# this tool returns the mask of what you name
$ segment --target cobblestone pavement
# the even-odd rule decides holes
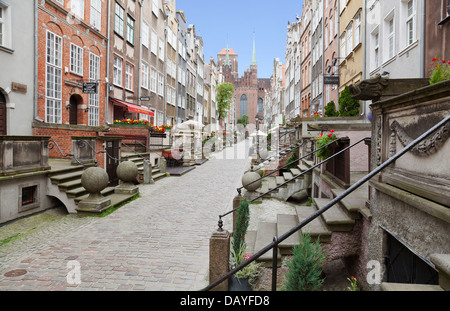
[[[208,284],[209,254],[209,238],[217,226],[218,215],[232,209],[232,200],[236,193],[236,188],[240,186],[242,174],[249,166],[250,160],[242,154],[248,149],[248,140],[226,149],[228,159],[212,159],[181,177],[171,177],[158,180],[154,185],[140,185],[141,198],[131,202],[104,218],[89,217],[81,219],[75,215],[60,217],[31,230],[18,239],[0,246],[0,290],[177,290],[199,290]],[[10,270],[21,270],[27,273],[17,276],[10,276]],[[232,159],[228,156],[237,149],[240,156]],[[225,218],[225,227],[229,227]]]

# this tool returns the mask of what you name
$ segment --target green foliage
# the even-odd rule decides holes
[[[298,162],[298,158],[296,153],[295,151],[291,153],[289,157],[286,161],[286,164],[291,163],[293,163],[284,168],[287,170],[288,170],[292,168],[295,168]]]
[[[245,127],[248,123],[249,125],[249,116],[245,114],[241,116],[237,121],[238,124],[242,124]]]
[[[344,90],[341,93],[338,100],[339,106],[339,116],[358,116],[359,114],[360,108],[359,101],[352,98],[348,86],[346,86]]]
[[[334,130],[331,130],[327,133],[322,133],[317,137],[316,138],[316,149],[318,149],[328,144],[337,139],[337,137]],[[330,155],[330,146],[318,150],[315,154],[316,156],[321,159],[325,159],[329,157]]]
[[[249,210],[249,202],[246,200],[241,201],[240,205],[237,211],[237,217],[236,221],[235,228],[233,235],[232,253],[238,254],[243,246],[245,251],[245,237],[249,224],[250,211]]]
[[[324,115],[326,117],[335,117],[339,115],[339,114],[336,110],[335,104],[334,101],[331,101],[326,105]]]
[[[254,261],[249,264],[240,270],[235,273],[235,276],[239,279],[247,279],[250,285],[253,287],[255,282],[257,279],[260,273],[261,264],[257,263]],[[231,248],[231,265],[233,268],[238,266],[251,257],[250,255],[245,254],[246,246],[245,241],[238,244],[233,240],[231,243],[232,247]]]
[[[448,63],[446,60],[442,60],[442,61],[437,58],[433,58],[432,62],[430,65],[432,68],[432,70],[429,82],[430,84],[434,84],[446,80],[450,79],[450,60]]]
[[[234,86],[230,83],[226,82],[218,85],[216,89],[216,98],[218,107],[218,111],[219,119],[221,119],[225,118],[230,107],[230,105],[234,91]]]
[[[322,272],[322,268],[326,257],[322,250],[318,240],[312,244],[311,237],[307,234],[303,234],[300,238],[299,245],[295,246],[293,250],[293,258],[287,262],[288,270],[284,287],[281,289],[288,291],[312,291],[318,289],[323,284],[324,279],[320,277]]]

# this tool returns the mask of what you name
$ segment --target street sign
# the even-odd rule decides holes
[[[83,82],[82,87],[82,93],[85,94],[97,94],[98,92],[98,83],[94,82]]]
[[[150,101],[150,97],[146,96],[148,97],[140,97],[140,101]]]
[[[339,85],[339,76],[323,76],[323,82],[325,85],[330,84]]]

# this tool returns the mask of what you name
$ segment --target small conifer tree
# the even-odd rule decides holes
[[[237,211],[237,217],[234,231],[233,236],[233,242],[232,246],[235,254],[238,254],[243,244],[245,245],[245,237],[249,224],[250,211],[249,210],[249,202],[246,200],[241,201],[240,205]]]
[[[329,101],[325,108],[325,117],[334,117],[338,116],[338,111],[337,113],[334,101]]]
[[[321,247],[318,240],[311,244],[311,238],[309,234],[304,234],[300,237],[300,241],[299,245],[295,246],[293,250],[293,256],[291,260],[286,263],[289,269],[286,275],[285,285],[282,290],[291,291],[312,291],[318,289],[323,284],[324,280],[320,278],[322,271],[322,267],[326,256],[322,251]]]
[[[358,100],[353,99],[350,93],[349,88],[347,85],[343,91],[342,91],[338,100],[339,104],[339,115],[342,116],[357,116],[359,113],[360,109],[360,105]]]

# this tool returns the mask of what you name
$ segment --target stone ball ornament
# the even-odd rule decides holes
[[[120,163],[117,168],[117,175],[119,179],[125,182],[131,182],[135,180],[137,175],[138,175],[138,168],[136,164],[134,162],[130,161],[127,161]]]
[[[84,171],[81,177],[81,183],[84,188],[90,193],[99,193],[107,187],[109,183],[109,177],[107,173],[104,169],[97,167],[90,167]]]
[[[261,175],[256,172],[247,172],[243,175],[242,180],[242,184],[244,188],[248,191],[256,191],[260,186],[261,188],[262,181],[257,179],[260,179]],[[253,184],[248,184],[251,183]]]

